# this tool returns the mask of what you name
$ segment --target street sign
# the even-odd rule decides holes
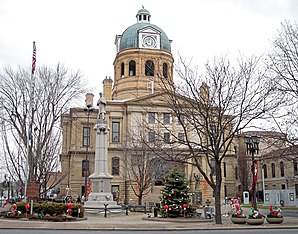
[[[38,182],[30,182],[32,183],[28,183],[27,186],[27,191],[26,189],[27,193],[26,196],[29,198],[38,198],[39,196],[39,188],[40,186]]]

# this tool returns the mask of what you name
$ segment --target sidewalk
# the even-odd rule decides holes
[[[148,218],[148,214],[130,213],[127,215],[115,215],[104,218],[103,214],[95,215],[87,215],[86,219],[73,222],[62,222],[32,221],[24,220],[0,219],[0,229],[39,229],[68,230],[184,230],[227,229],[242,229],[265,228],[293,228],[298,229],[298,223],[297,218],[286,218],[282,224],[269,224],[265,222],[263,225],[247,225],[249,224],[239,225],[231,223],[229,217],[222,217],[223,223],[222,225],[217,225],[212,221],[203,219],[189,220],[181,218],[168,221],[160,218]]]

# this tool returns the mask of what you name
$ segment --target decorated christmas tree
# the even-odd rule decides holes
[[[164,217],[177,217],[182,216],[186,217],[191,216],[193,212],[193,207],[188,203],[190,202],[189,187],[186,180],[186,176],[184,172],[179,168],[175,167],[174,169],[169,172],[165,179],[165,185],[161,192],[161,212]]]

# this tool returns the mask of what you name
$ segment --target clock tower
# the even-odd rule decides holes
[[[120,35],[116,35],[115,43],[117,53],[114,62],[114,85],[112,89],[112,99],[117,100],[136,98],[163,91],[163,85],[166,83],[172,84],[173,80],[173,64],[174,60],[171,51],[171,42],[163,30],[157,26],[150,23],[151,13],[147,10],[143,8],[138,11],[136,16],[137,22],[129,27]]]

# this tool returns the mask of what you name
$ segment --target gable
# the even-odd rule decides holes
[[[143,28],[138,30],[138,33],[142,33],[155,34],[160,34],[162,33],[158,30],[150,26]]]

